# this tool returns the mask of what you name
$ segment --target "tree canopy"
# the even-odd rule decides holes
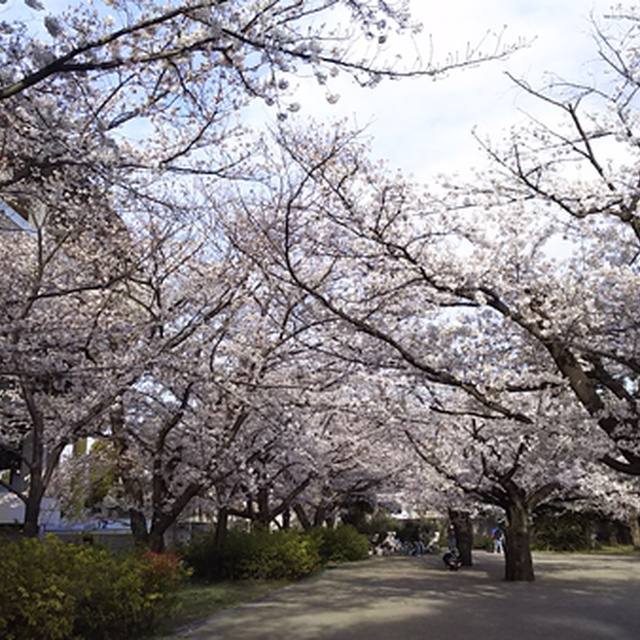
[[[348,73],[364,87],[392,78],[429,76],[508,54],[509,48],[449,64],[396,63],[385,57],[389,41],[416,32],[404,3],[334,0],[259,3],[222,1],[163,4],[127,1],[77,7],[44,21],[45,31],[34,35],[21,23],[3,24],[0,37],[0,197],[31,224],[31,232],[0,233],[0,277],[0,444],[21,463],[22,484],[2,483],[26,504],[25,533],[36,534],[41,500],[55,486],[77,491],[74,474],[80,463],[63,457],[69,446],[88,438],[97,443],[95,464],[108,478],[86,505],[129,513],[137,538],[161,550],[166,529],[194,504],[265,526],[293,511],[303,526],[330,521],[351,502],[394,491],[439,504],[499,507],[507,517],[507,578],[533,579],[529,543],[531,514],[542,503],[564,500],[622,514],[639,508],[636,478],[640,474],[637,291],[639,243],[636,123],[635,14],[619,19],[633,28],[623,36],[597,31],[601,60],[617,81],[593,88],[566,84],[537,90],[514,78],[520,88],[559,110],[559,121],[532,121],[499,143],[486,142],[487,164],[471,184],[443,180],[420,186],[372,158],[359,130],[301,119],[290,78],[306,72],[328,91],[335,73]],[[273,106],[276,117],[272,130],[252,130],[242,117],[253,99]]]

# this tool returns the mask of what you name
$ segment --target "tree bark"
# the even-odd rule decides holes
[[[25,537],[30,538],[36,538],[39,534],[39,521],[42,501],[44,493],[44,488],[38,473],[32,471],[32,475],[25,505],[25,514],[22,532]]]
[[[313,522],[313,527],[321,527],[325,523],[326,517],[326,511],[324,505],[320,505],[316,507]]]
[[[254,524],[260,530],[268,531],[271,520],[271,515],[269,507],[269,492],[268,488],[263,486],[258,489],[256,502],[257,504],[257,512]]]
[[[449,517],[455,529],[456,543],[461,562],[463,566],[473,566],[473,558],[472,554],[473,544],[473,529],[470,515],[467,511],[450,510],[449,511]]]
[[[227,535],[228,529],[228,521],[229,513],[227,507],[221,507],[218,512],[214,536],[214,546],[216,553],[222,553]]]
[[[135,546],[147,546],[149,542],[149,536],[145,516],[143,512],[135,508],[130,508],[129,511],[130,524]]]
[[[174,498],[169,509],[157,511],[154,509],[152,520],[151,528],[149,532],[149,546],[151,550],[157,553],[162,553],[165,549],[164,535],[171,525],[177,522],[179,517],[194,497],[200,493],[203,487],[201,483],[197,482],[193,482],[184,489],[180,495]]]
[[[522,496],[511,496],[510,503],[506,506],[507,519],[505,552],[505,581],[534,581],[535,577],[530,546],[531,540],[531,520],[528,506]]]
[[[285,509],[282,515],[282,529],[286,531],[290,530],[291,524],[291,512],[290,508],[286,508],[288,509]]]
[[[312,528],[312,524],[302,505],[298,503],[293,505],[293,509],[301,525],[305,531],[307,531]]]
[[[37,406],[32,388],[23,381],[21,385],[23,394],[31,419],[32,428],[27,442],[23,448],[24,464],[22,465],[29,477],[27,493],[25,503],[25,514],[22,532],[25,537],[34,538],[39,535],[39,522],[41,506],[45,491],[44,474],[44,419]],[[25,479],[27,474],[22,474]]]
[[[629,520],[629,525],[632,543],[635,550],[640,550],[640,516],[638,512],[634,512]]]

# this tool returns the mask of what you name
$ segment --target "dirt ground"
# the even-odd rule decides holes
[[[586,640],[640,640],[640,556],[608,556],[535,554],[536,581],[532,583],[507,583],[503,580],[504,560],[501,555],[478,552],[474,556],[474,567],[454,572],[445,571],[439,556],[411,557],[381,557],[328,570],[318,576],[278,591],[267,598],[223,613],[180,633],[177,637],[192,640]]]

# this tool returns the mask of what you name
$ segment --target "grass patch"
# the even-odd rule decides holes
[[[180,606],[178,612],[164,628],[164,633],[168,635],[176,632],[180,629],[203,620],[226,609],[262,598],[276,590],[290,584],[290,581],[281,580],[277,581],[256,581],[241,582],[223,582],[211,584],[187,583],[179,591],[177,595]]]

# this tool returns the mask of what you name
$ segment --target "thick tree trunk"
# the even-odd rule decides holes
[[[513,498],[507,509],[507,520],[505,552],[505,580],[510,581],[533,581],[535,577],[530,546],[531,538],[531,520],[529,510],[525,501],[518,496]]]
[[[135,546],[147,546],[149,542],[149,536],[145,516],[143,512],[134,508],[130,508],[129,511],[130,525]]]
[[[25,537],[32,538],[38,537],[39,533],[39,519],[44,491],[42,486],[41,479],[38,475],[33,474],[31,478],[31,482],[25,505],[25,514],[22,532]]]
[[[473,566],[473,561],[472,551],[473,547],[473,529],[470,515],[467,511],[450,510],[449,511],[449,517],[455,529],[456,543],[461,562],[463,566]]]
[[[228,519],[229,515],[228,510],[225,506],[219,509],[214,536],[214,546],[216,553],[222,553],[227,535],[228,529]]]

